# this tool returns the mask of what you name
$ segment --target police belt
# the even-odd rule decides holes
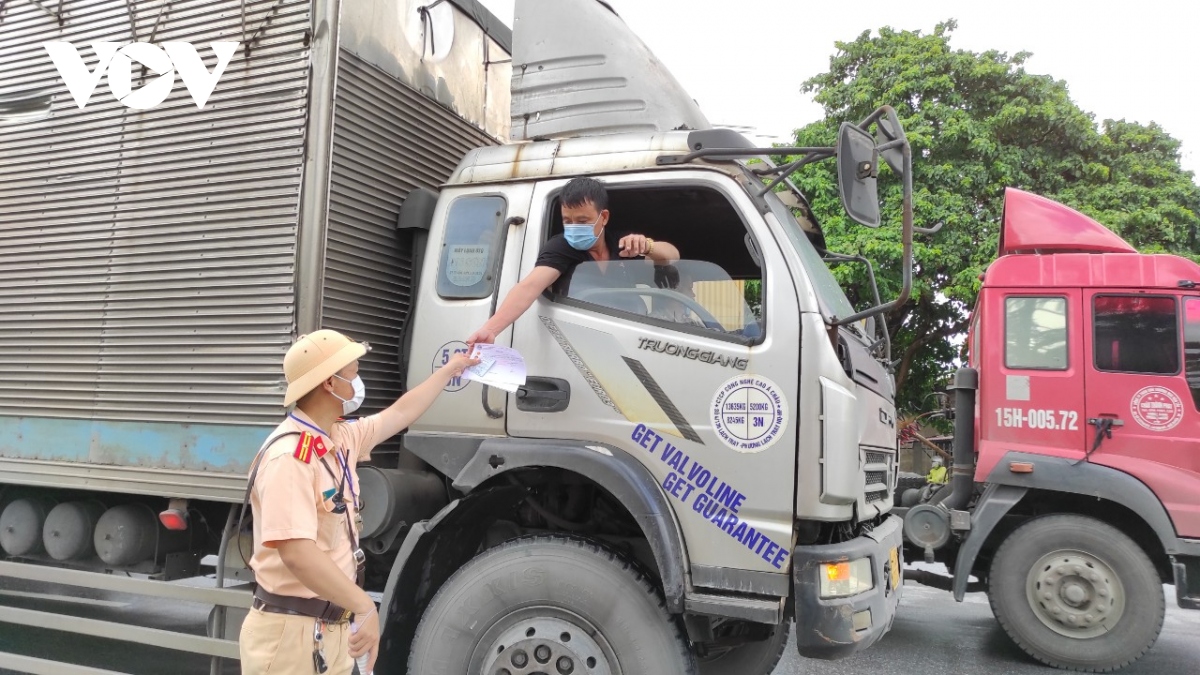
[[[293,596],[278,595],[267,591],[260,586],[254,592],[254,608],[267,612],[311,617],[331,623],[343,623],[353,619],[354,614],[348,610],[334,603],[316,598],[301,598]]]

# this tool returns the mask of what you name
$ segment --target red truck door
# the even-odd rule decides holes
[[[1194,388],[1200,380],[1200,298],[1105,290],[1085,292],[1088,329],[1085,336],[1087,354],[1085,407],[1089,431],[1085,449],[1091,452],[1090,461],[1132,474],[1150,487],[1164,504],[1180,537],[1200,537],[1200,395]]]
[[[982,371],[979,407],[980,447],[978,476],[986,476],[1008,451],[1020,451],[1074,459],[1078,457],[1086,432],[1083,405],[1084,376],[1082,303],[1079,288],[986,289],[983,300],[984,314],[980,319],[982,335],[992,336],[982,341],[979,361]]]

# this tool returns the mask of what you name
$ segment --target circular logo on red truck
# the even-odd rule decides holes
[[[1131,399],[1131,412],[1137,423],[1149,430],[1159,432],[1169,431],[1179,424],[1183,417],[1184,409],[1181,398],[1173,391],[1167,388],[1159,386],[1149,386],[1141,389]]]

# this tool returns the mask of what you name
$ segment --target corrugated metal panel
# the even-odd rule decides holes
[[[62,6],[63,26],[32,1],[9,0],[0,11],[0,97],[42,89],[53,91],[53,107],[45,120],[0,126],[0,312],[0,415],[229,423],[267,423],[278,419],[283,386],[280,361],[292,337],[295,246],[307,95],[310,4],[307,0],[171,0],[158,3],[117,0],[74,0],[42,6]],[[90,70],[96,66],[89,42],[131,40],[131,22],[139,40],[194,42],[210,71],[216,62],[206,43],[259,33],[250,55],[237,51],[204,109],[198,109],[178,77],[172,95],[153,111],[128,110],[113,98],[104,79],[84,110],[78,109],[41,44],[63,40],[79,47]]]
[[[402,394],[404,383],[398,368],[398,341],[402,324],[409,311],[413,252],[396,232],[398,210],[408,192],[417,187],[435,189],[447,179],[459,161],[471,148],[495,143],[486,133],[351,53],[341,51],[334,124],[334,163],[332,174],[322,325],[347,332],[357,339],[369,341],[374,349],[361,363],[361,373],[369,388],[365,411],[377,410]],[[413,367],[423,367],[418,357]]]

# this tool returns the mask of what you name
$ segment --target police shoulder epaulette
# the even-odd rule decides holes
[[[323,457],[327,450],[322,438],[309,432],[303,432],[293,453],[293,457],[307,464],[311,462],[314,456],[318,458]]]

